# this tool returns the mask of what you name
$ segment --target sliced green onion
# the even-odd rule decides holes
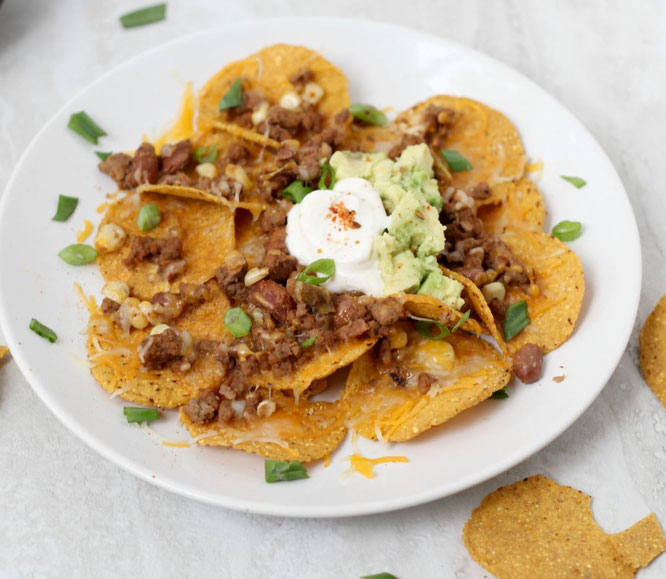
[[[299,461],[288,461],[268,460],[265,460],[265,478],[266,482],[271,483],[282,481],[289,481],[309,478],[305,466]]]
[[[54,221],[64,222],[72,215],[76,208],[79,200],[78,198],[66,196],[61,194],[58,199],[57,211],[55,215],[52,219]]]
[[[527,309],[527,304],[525,300],[522,300],[508,306],[506,311],[503,330],[504,338],[507,342],[512,339],[528,325],[530,321]]]
[[[242,105],[242,87],[240,78],[237,78],[227,92],[221,99],[219,103],[219,110],[222,111]]]
[[[194,152],[194,157],[197,163],[213,163],[216,161],[218,154],[218,148],[216,144],[196,148]]]
[[[314,345],[316,341],[317,336],[315,335],[316,336],[312,336],[300,343],[301,348],[308,348]]]
[[[459,172],[473,169],[472,164],[456,150],[452,149],[443,149],[439,152],[445,160],[449,168],[453,172]]]
[[[334,260],[325,258],[314,261],[310,264],[301,272],[297,278],[297,280],[313,285],[321,285],[333,277],[335,274],[336,269]],[[320,274],[324,277],[318,277],[317,274]],[[309,275],[314,273],[316,275]]]
[[[318,187],[320,190],[333,189],[336,182],[336,177],[334,168],[330,164],[326,164],[322,167],[322,171],[320,179],[318,183]]]
[[[356,103],[349,106],[349,111],[352,116],[362,121],[373,125],[382,126],[387,123],[387,118],[385,114],[371,105]]]
[[[415,329],[423,336],[431,340],[440,340],[445,338],[450,335],[451,331],[443,324],[434,320],[419,320],[414,323]]]
[[[71,265],[76,265],[76,266],[88,264],[95,260],[98,251],[93,247],[87,244],[72,244],[61,250],[58,254],[62,260]]]
[[[369,575],[363,576],[362,575],[360,579],[398,579],[396,576],[390,573],[386,572],[382,572],[380,573]]]
[[[504,387],[494,392],[490,397],[490,399],[504,399],[509,398],[509,395],[507,390],[508,386],[504,386]]]
[[[67,126],[72,130],[93,144],[97,144],[99,137],[107,135],[107,133],[96,124],[83,110],[79,112],[71,115]]]
[[[153,229],[161,222],[161,213],[157,203],[149,203],[140,208],[137,218],[137,225],[141,231],[148,231]]]
[[[34,318],[32,318],[29,325],[30,330],[31,330],[41,337],[46,339],[52,343],[56,342],[57,336],[55,332],[48,327],[42,324]]]
[[[225,326],[234,337],[239,338],[247,335],[252,327],[252,319],[245,313],[243,309],[239,307],[227,309],[225,314],[224,321]]]
[[[565,242],[572,241],[580,237],[582,230],[582,224],[579,222],[565,220],[554,226],[552,230],[552,235],[561,241]]]
[[[305,184],[302,180],[295,180],[288,186],[282,191],[282,196],[296,204],[301,202],[313,189]]]
[[[155,409],[150,408],[132,407],[123,407],[123,413],[127,420],[127,423],[139,423],[157,420],[161,417],[159,412]]]
[[[120,22],[124,28],[128,28],[137,27],[164,20],[166,16],[166,3],[159,3],[161,4],[154,5],[124,14],[120,18]]]
[[[585,180],[579,177],[573,176],[569,176],[561,175],[561,178],[566,181],[570,183],[579,189],[585,186],[587,183]]]
[[[451,333],[454,333],[469,319],[471,311],[472,310],[468,310],[468,311],[464,313],[460,320],[455,324],[451,330]]]
[[[95,151],[95,153],[101,161],[105,161],[112,153],[111,152],[107,152]]]

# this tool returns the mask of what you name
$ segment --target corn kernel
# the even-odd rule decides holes
[[[122,281],[108,281],[102,289],[102,295],[119,304],[129,297],[129,287],[127,283]]]
[[[506,293],[505,286],[500,282],[496,281],[485,285],[481,290],[485,298],[488,303],[494,299],[504,300]]]
[[[170,326],[166,324],[160,324],[154,327],[153,327],[151,331],[150,330],[150,335],[158,335],[171,328],[170,327]]]
[[[119,226],[115,224],[106,224],[101,226],[95,238],[95,245],[102,249],[109,251],[114,251],[120,248],[123,244],[127,236],[125,231]]]
[[[281,97],[279,105],[283,108],[289,110],[296,110],[300,106],[301,102],[301,97],[294,92],[287,92]]]
[[[276,410],[276,405],[274,401],[269,400],[261,401],[257,407],[257,415],[261,418],[267,418],[271,416]]]
[[[254,125],[258,125],[266,119],[269,107],[268,102],[264,101],[258,107],[254,109],[251,115],[251,120]]]
[[[312,82],[308,82],[305,86],[303,94],[303,100],[311,104],[315,104],[321,99],[324,94],[324,90],[319,84]]]
[[[142,312],[140,308],[140,303],[138,299],[134,297],[130,297],[125,300],[123,305],[126,305],[129,315],[130,322],[133,327],[137,329],[145,329],[148,325],[148,321],[146,317]]]
[[[211,163],[207,162],[203,163],[197,165],[195,170],[199,176],[212,180],[218,176],[218,171],[216,166]]]
[[[252,183],[245,171],[240,165],[228,164],[225,170],[225,175],[230,178],[235,180],[241,183],[246,189],[251,187]]]

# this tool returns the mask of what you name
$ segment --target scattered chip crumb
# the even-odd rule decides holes
[[[552,378],[552,381],[558,383],[560,383],[564,381],[566,377],[567,376],[563,374],[563,375],[556,376]]]
[[[666,405],[666,294],[660,300],[654,310],[647,318],[640,333],[640,362],[643,376],[648,385],[665,407]]]
[[[558,484],[543,475],[537,475],[498,489],[487,496],[473,512],[463,531],[463,539],[472,558],[500,579],[531,577],[632,577],[638,568],[645,566],[666,549],[666,538],[653,513],[621,533],[607,534],[599,528],[592,516],[589,496],[576,489]]]

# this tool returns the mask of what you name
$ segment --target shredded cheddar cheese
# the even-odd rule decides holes
[[[375,478],[374,467],[379,464],[390,463],[406,463],[410,460],[404,456],[388,456],[371,459],[358,454],[353,454],[348,457],[350,464],[350,471],[355,472],[369,479]]]
[[[84,229],[77,233],[77,237],[76,239],[79,244],[84,241],[88,238],[92,231],[93,227],[91,221],[86,219],[84,222]]]
[[[191,81],[186,86],[182,97],[178,115],[174,123],[169,130],[155,140],[153,144],[158,152],[165,143],[174,142],[189,138],[194,134],[194,96]]]

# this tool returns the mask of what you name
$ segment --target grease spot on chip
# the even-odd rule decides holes
[[[640,364],[645,381],[662,403],[666,407],[666,296],[663,296],[645,322],[640,334]]]
[[[590,507],[591,497],[578,490],[558,484],[543,475],[536,475],[497,490],[487,496],[473,512],[463,531],[464,542],[473,559],[499,578],[546,577],[632,577],[637,569],[646,565],[666,549],[666,539],[653,513],[621,533],[608,534],[601,530],[593,519]]]

